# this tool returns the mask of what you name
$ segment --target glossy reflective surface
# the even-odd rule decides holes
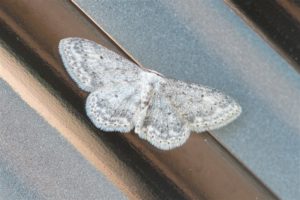
[[[182,2],[163,0],[153,2],[147,1],[130,1],[126,3],[118,4],[119,1],[100,1],[93,3],[80,0],[75,0],[83,10],[124,47],[142,64],[173,78],[209,85],[222,90],[238,100],[244,109],[240,118],[228,126],[212,133],[216,138],[262,181],[283,199],[297,199],[300,195],[300,122],[300,108],[299,104],[300,92],[300,77],[294,66],[289,65],[284,58],[273,49],[250,27],[222,1],[198,1],[191,0]],[[264,25],[264,29],[276,28],[277,24],[281,26],[285,19],[280,18],[280,13],[270,13],[272,7],[259,7],[261,15],[269,16],[269,27]],[[290,57],[297,59],[297,47],[299,35],[296,31],[292,37],[280,41],[293,50],[295,54]],[[240,1],[246,5],[257,4],[266,4],[272,1]],[[187,156],[194,161],[187,166],[192,167],[196,165],[194,152],[180,156]],[[285,36],[283,30],[278,32],[279,36]],[[200,174],[194,173],[193,177]],[[192,139],[194,143],[198,142]]]
[[[0,199],[11,200],[21,199],[26,200],[55,199],[71,199],[75,200],[90,199],[127,199],[125,195],[121,193],[119,189],[109,181],[93,166],[66,140],[52,127],[31,108],[0,78],[0,128],[1,126],[0,135]]]
[[[15,90],[53,126],[96,168],[102,171],[130,197],[138,199],[146,197],[150,199],[165,198],[182,199],[188,197],[196,199],[272,199],[276,198],[271,192],[237,161],[208,133],[200,134],[193,134],[186,145],[173,151],[164,152],[156,149],[141,140],[133,134],[123,135],[104,133],[94,128],[86,117],[84,111],[84,102],[86,94],[80,91],[64,70],[57,49],[58,41],[64,37],[77,36],[93,40],[123,55],[126,55],[86,17],[68,2],[56,1],[36,2],[32,4],[22,1],[7,1],[0,6],[1,29],[1,37],[18,61],[14,64],[9,64],[9,60],[1,60],[2,74],[7,82],[14,86]],[[214,41],[218,42],[214,36],[212,31],[195,40],[197,34],[191,38],[181,37],[181,31],[188,36],[192,36],[188,29],[181,28],[177,29],[177,18],[167,12],[165,17],[149,17],[146,22],[137,18],[130,20],[120,7],[119,12],[103,9],[102,13],[106,16],[117,20],[117,14],[124,18],[118,25],[127,24],[127,30],[122,26],[111,35],[122,32],[127,39],[123,41],[121,46],[127,49],[137,49],[133,56],[142,61],[140,56],[146,56],[148,61],[142,63],[149,67],[155,69],[175,78],[205,84],[219,88],[245,104],[252,100],[242,96],[238,93],[238,89],[243,89],[247,92],[251,92],[249,88],[241,83],[241,78],[247,80],[247,73],[241,70],[234,59],[222,60],[218,53],[231,52],[224,46],[219,46]],[[247,123],[244,117],[219,132],[229,139],[243,139],[237,135]],[[163,5],[153,10],[147,7],[153,13],[162,13],[169,4]],[[167,32],[163,27],[169,28],[160,22],[174,23],[175,28]],[[149,16],[145,10],[141,10],[140,17]],[[140,48],[131,48],[132,44],[141,44]],[[134,11],[138,8],[131,4],[128,8]],[[152,28],[153,23],[161,25],[158,29]],[[207,69],[215,70],[215,74],[207,73]],[[139,35],[137,30],[144,30],[144,34]],[[5,69],[3,63],[13,66]],[[242,87],[231,90],[236,84]],[[198,48],[200,41],[205,47]],[[183,11],[190,11],[186,7],[182,7]],[[152,30],[152,34],[142,36]],[[169,43],[174,43],[170,51]],[[247,39],[256,38],[253,34]],[[237,37],[242,35],[232,32]],[[234,147],[227,146],[234,152]],[[109,6],[111,10],[118,8]],[[209,26],[201,28],[209,30]],[[184,21],[179,24],[189,24]],[[221,35],[227,31],[221,30]],[[227,78],[233,76],[233,81]],[[202,17],[209,14],[204,12]],[[105,31],[112,31],[106,27]],[[219,13],[224,14],[221,8]],[[114,26],[113,20],[109,23]],[[243,33],[248,33],[246,28]],[[250,57],[244,62],[249,62]],[[98,11],[101,7],[95,7]],[[151,38],[157,39],[151,42]],[[160,40],[159,36],[165,37]],[[220,16],[218,20],[224,19]]]
[[[236,11],[242,15],[246,21],[250,23],[257,28],[254,28],[275,46],[277,51],[287,58],[287,59],[299,72],[300,68],[300,5],[297,1],[289,0],[285,0],[271,1],[273,0],[255,1],[231,0],[227,0],[228,4]]]

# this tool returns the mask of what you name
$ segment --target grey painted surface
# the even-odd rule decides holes
[[[21,199],[26,199],[30,200],[39,199],[68,199],[72,200],[93,199],[126,199],[123,193],[110,182],[81,156],[63,137],[24,102],[7,85],[4,81],[0,79],[0,179],[0,199],[10,200]]]
[[[75,0],[88,14],[143,65],[177,79],[208,85],[222,90],[236,99],[243,106],[243,112],[240,118],[225,128],[213,132],[214,136],[238,158],[282,199],[298,199],[300,195],[300,108],[299,104],[300,94],[300,75],[251,29],[221,1],[194,0],[178,1],[168,0],[146,1],[133,0],[129,1],[113,0],[86,1],[82,0]]]

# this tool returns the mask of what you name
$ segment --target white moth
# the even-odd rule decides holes
[[[86,101],[86,111],[88,116],[96,127],[104,131],[130,132],[133,128],[138,136],[148,141],[156,147],[160,149],[167,150],[180,146],[186,141],[189,136],[191,131],[200,132],[219,128],[229,123],[238,117],[241,112],[241,107],[231,98],[214,89],[200,85],[192,84],[166,78],[157,72],[140,67],[115,53],[100,45],[86,39],[78,38],[65,38],[59,42],[59,51],[66,69],[69,74],[82,90],[90,93]]]

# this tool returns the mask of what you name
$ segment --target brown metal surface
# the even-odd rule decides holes
[[[296,20],[297,20],[298,24],[300,23],[300,1],[290,0],[278,0],[277,3],[281,6],[282,6],[285,11]]]
[[[126,57],[122,50],[69,1],[54,0],[50,1],[34,0],[30,1],[22,0],[2,0],[0,6],[0,53],[0,74],[21,96],[27,103],[35,109],[71,143],[90,162],[116,184],[132,199],[246,199],[277,199],[274,195],[256,178],[221,146],[209,133],[199,134],[192,134],[186,145],[171,151],[160,151],[138,138],[138,136],[132,133],[121,136],[115,133],[104,133],[94,127],[85,116],[84,109],[84,102],[87,94],[81,91],[70,78],[65,71],[59,56],[57,47],[59,40],[65,37],[77,36],[93,40]]]
[[[255,0],[251,1],[239,0],[225,0],[226,3],[241,17],[257,32],[280,54],[299,72],[300,72],[300,12],[300,3],[295,3],[298,1],[286,0],[280,0],[276,1],[272,0]]]

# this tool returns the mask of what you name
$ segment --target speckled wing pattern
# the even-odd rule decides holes
[[[169,100],[170,104],[177,110],[180,115],[189,125],[190,131],[201,132],[209,130],[217,129],[229,123],[235,119],[239,116],[241,112],[241,108],[233,99],[219,91],[215,89],[204,86],[194,84],[190,84],[176,80],[168,79],[167,84],[162,84],[161,93],[165,95]]]
[[[96,127],[106,131],[110,131],[129,132],[134,126],[135,116],[137,116],[140,103],[139,93],[141,93],[139,87],[137,87],[141,82],[140,74],[144,72],[133,63],[113,52],[95,43],[95,42],[79,38],[67,38],[60,41],[59,46],[59,50],[64,64],[67,71],[80,88],[91,93],[87,98],[86,107],[87,114]]]
[[[188,124],[177,112],[176,108],[171,105],[168,99],[157,91],[155,91],[149,103],[149,107],[147,109],[146,114],[141,121],[140,128],[137,125],[136,132],[141,138],[145,139],[155,146],[161,149],[165,150],[174,148],[182,145],[188,138],[190,134],[190,130]]]
[[[241,107],[230,97],[214,89],[207,87],[183,82],[165,78],[157,72],[141,68],[124,58],[100,45],[86,39],[78,38],[66,38],[60,41],[59,47],[59,51],[66,69],[69,74],[79,87],[85,91],[90,92],[86,102],[86,111],[88,116],[96,127],[102,130],[107,131],[129,132],[134,129],[138,135],[160,149],[167,150],[180,146],[188,139],[191,131],[200,132],[216,129],[226,125],[238,117],[241,112]]]
[[[66,69],[71,77],[78,85],[81,89],[85,91],[90,92],[94,91],[102,87],[106,87],[110,86],[113,87],[118,84],[122,84],[126,82],[131,83],[140,82],[139,74],[143,71],[133,63],[124,58],[117,54],[103,47],[92,41],[86,39],[78,38],[65,38],[60,41],[59,46],[59,51]]]
[[[103,87],[91,93],[88,97],[86,103],[86,110],[87,114],[97,128],[99,128],[105,131],[110,131],[127,132],[131,131],[134,127],[136,119],[139,113],[139,108],[141,101],[139,96],[140,92],[139,88],[135,88],[127,84],[122,85],[116,85],[116,87]]]

